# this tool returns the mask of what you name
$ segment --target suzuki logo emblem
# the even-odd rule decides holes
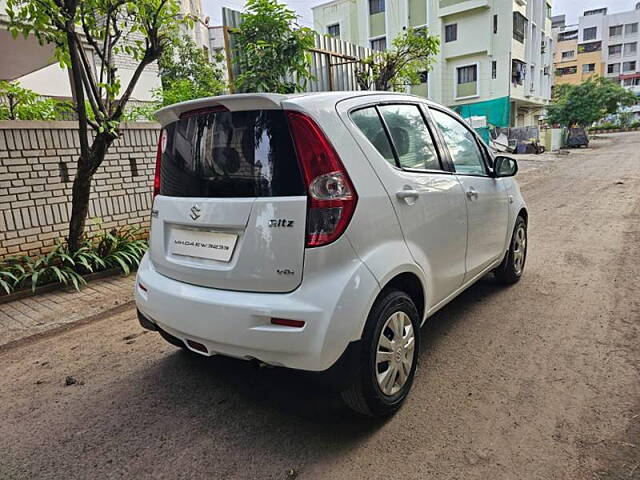
[[[191,212],[190,215],[191,219],[195,221],[196,220],[200,217],[200,211],[201,211],[200,207],[196,204],[195,204],[191,207],[190,212]]]

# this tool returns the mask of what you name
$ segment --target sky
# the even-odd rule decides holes
[[[577,23],[577,17],[585,10],[607,6],[609,9],[609,13],[614,13],[631,10],[635,8],[635,4],[640,0],[553,0],[553,15],[566,14],[568,24]],[[222,16],[221,11],[223,6],[235,9],[241,10],[244,4],[244,0],[202,0],[203,8],[206,14],[211,17],[210,25],[220,25],[222,22]],[[312,18],[311,7],[323,3],[328,0],[285,0],[285,2],[301,16],[300,24],[306,26],[312,27],[313,20]]]

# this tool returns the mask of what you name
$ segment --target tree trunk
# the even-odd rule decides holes
[[[89,154],[86,158],[81,156],[78,161],[78,167],[76,175],[74,179],[72,193],[72,210],[69,225],[68,240],[67,240],[69,251],[74,252],[81,248],[88,213],[92,179],[95,173],[103,161],[106,153],[114,138],[109,134],[103,133],[96,136],[89,150]]]
[[[88,166],[90,163],[90,159],[84,159],[80,158],[78,162],[78,167],[76,175],[74,179],[72,193],[72,209],[69,226],[68,239],[68,247],[71,252],[75,252],[80,248],[84,231],[89,204],[92,175]]]

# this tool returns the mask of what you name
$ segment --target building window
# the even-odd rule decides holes
[[[632,42],[634,43],[628,43],[624,44],[624,54],[625,56],[634,55],[634,57],[637,52],[637,42]]]
[[[608,64],[607,69],[607,73],[610,74],[619,74],[620,72],[620,63],[617,63],[613,64]]]
[[[476,64],[470,65],[456,68],[457,73],[456,97],[461,98],[475,96],[478,94],[478,87],[477,83],[478,73],[478,67]]]
[[[493,33],[496,34],[498,33],[498,15],[493,14]]]
[[[335,24],[327,26],[327,34],[332,37],[339,38],[340,36],[340,25],[338,24]]]
[[[618,45],[612,45],[608,47],[608,52],[610,56],[612,56],[621,55],[622,51],[622,45],[620,44]]]
[[[492,66],[491,75],[492,79],[496,79],[497,77],[497,61],[493,60],[495,61],[492,61]]]
[[[618,26],[613,26],[609,27],[609,36],[612,37],[621,36],[623,31],[623,25],[616,25]]]
[[[582,67],[582,72],[585,73],[590,73],[595,72],[595,63],[590,63],[592,64],[583,64]]]
[[[622,70],[623,68],[623,72],[628,72],[637,70],[636,69],[636,61],[627,61],[629,62],[624,62],[623,65]]]
[[[578,45],[578,54],[583,53],[590,53],[598,51],[601,51],[602,47],[602,42],[600,41],[596,41],[594,42],[584,43]]]
[[[588,27],[590,28],[585,28],[583,31],[583,40],[586,41],[591,40],[595,40],[597,36],[597,27]]]
[[[385,0],[369,0],[369,7],[370,15],[372,15],[386,11],[385,10]]]
[[[445,42],[449,42],[456,41],[457,39],[457,24],[451,24],[445,26]]]
[[[521,43],[524,43],[527,21],[527,20],[523,15],[518,12],[513,12],[513,38]]]
[[[522,85],[526,76],[526,65],[523,61],[513,59],[511,65],[511,77],[513,85]]]
[[[428,83],[428,71],[421,71],[420,73],[419,71],[420,84],[424,84]]]
[[[545,3],[546,7],[546,17],[549,19],[553,18],[552,17],[552,7],[549,3]]]
[[[577,72],[577,66],[572,66],[570,67],[565,67],[556,69],[556,76],[560,76],[567,75],[576,74]]]
[[[633,23],[629,24],[626,24],[625,27],[625,35],[627,35],[636,34],[638,31],[638,23]]]
[[[572,50],[570,51],[563,51],[561,55],[562,55],[562,60],[566,60],[569,59],[574,58],[575,54],[576,53]]]
[[[386,37],[381,37],[381,38],[370,40],[370,45],[371,49],[379,51],[383,51],[386,50]]]
[[[630,86],[636,86],[640,85],[640,78],[630,78],[628,79],[624,79],[623,84],[623,86],[627,87]]]

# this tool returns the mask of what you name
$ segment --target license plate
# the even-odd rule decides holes
[[[237,240],[237,235],[227,233],[200,231],[181,229],[173,229],[170,238],[170,251],[172,254],[199,258],[209,259],[226,262],[230,262]]]

